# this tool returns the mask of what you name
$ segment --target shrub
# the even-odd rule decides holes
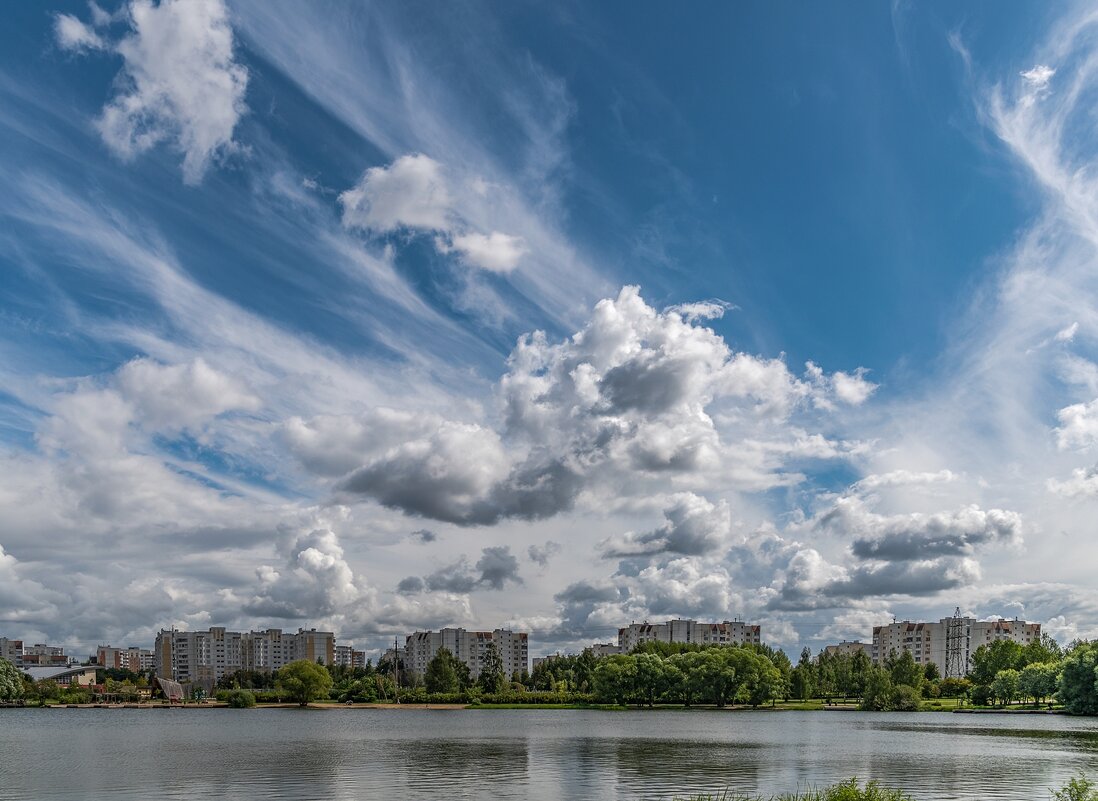
[[[1072,779],[1058,791],[1053,791],[1052,796],[1055,801],[1098,801],[1098,787],[1081,775]]]
[[[251,691],[242,689],[236,689],[227,693],[226,701],[229,707],[234,708],[254,708],[256,705],[256,697]]]

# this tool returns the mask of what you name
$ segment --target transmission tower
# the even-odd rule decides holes
[[[945,678],[963,678],[967,673],[968,639],[966,631],[966,621],[961,615],[959,607],[957,607],[953,617],[946,620],[946,641]]]

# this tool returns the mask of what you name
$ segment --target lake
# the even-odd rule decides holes
[[[257,799],[400,799],[406,801],[445,799],[531,799],[541,801],[592,799],[666,799],[693,791],[779,792],[835,782],[855,775],[903,788],[925,801],[1008,799],[1027,801],[1048,799],[1047,789],[1081,770],[1098,779],[1098,720],[1058,716],[800,712],[501,710],[452,711],[348,709],[164,710],[0,709],[0,799]]]

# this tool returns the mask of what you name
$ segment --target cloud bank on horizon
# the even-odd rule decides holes
[[[1013,20],[941,20],[904,8],[813,10],[783,31],[765,9],[751,9],[730,34],[700,13],[683,22],[703,45],[674,59],[639,59],[623,41],[659,41],[662,12],[623,24],[624,7],[534,10],[129,0],[13,10],[0,63],[0,219],[0,634],[83,646],[150,641],[159,627],[321,625],[370,648],[417,628],[455,625],[528,628],[547,650],[610,639],[624,622],[682,616],[762,622],[768,642],[790,648],[859,636],[895,615],[936,619],[953,610],[1036,619],[1056,637],[1098,636],[1098,595],[1091,582],[1098,486],[1098,199],[1088,101],[1098,83],[1093,12],[1022,5]],[[800,51],[790,41],[836,35],[851,59]],[[1027,49],[1004,56],[1001,42],[1026,39]],[[863,14],[857,30],[838,17]]]

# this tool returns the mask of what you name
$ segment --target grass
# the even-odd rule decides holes
[[[628,709],[627,707],[611,704],[565,704],[533,703],[527,704],[517,703],[495,704],[484,704],[479,703],[467,705],[465,709],[522,709],[531,710],[554,709],[585,709],[619,711]]]
[[[700,795],[678,799],[676,801],[913,801],[912,797],[900,791],[883,787],[872,781],[863,786],[855,778],[822,790],[814,789],[764,798],[760,796],[750,796],[727,791],[718,795]]]

